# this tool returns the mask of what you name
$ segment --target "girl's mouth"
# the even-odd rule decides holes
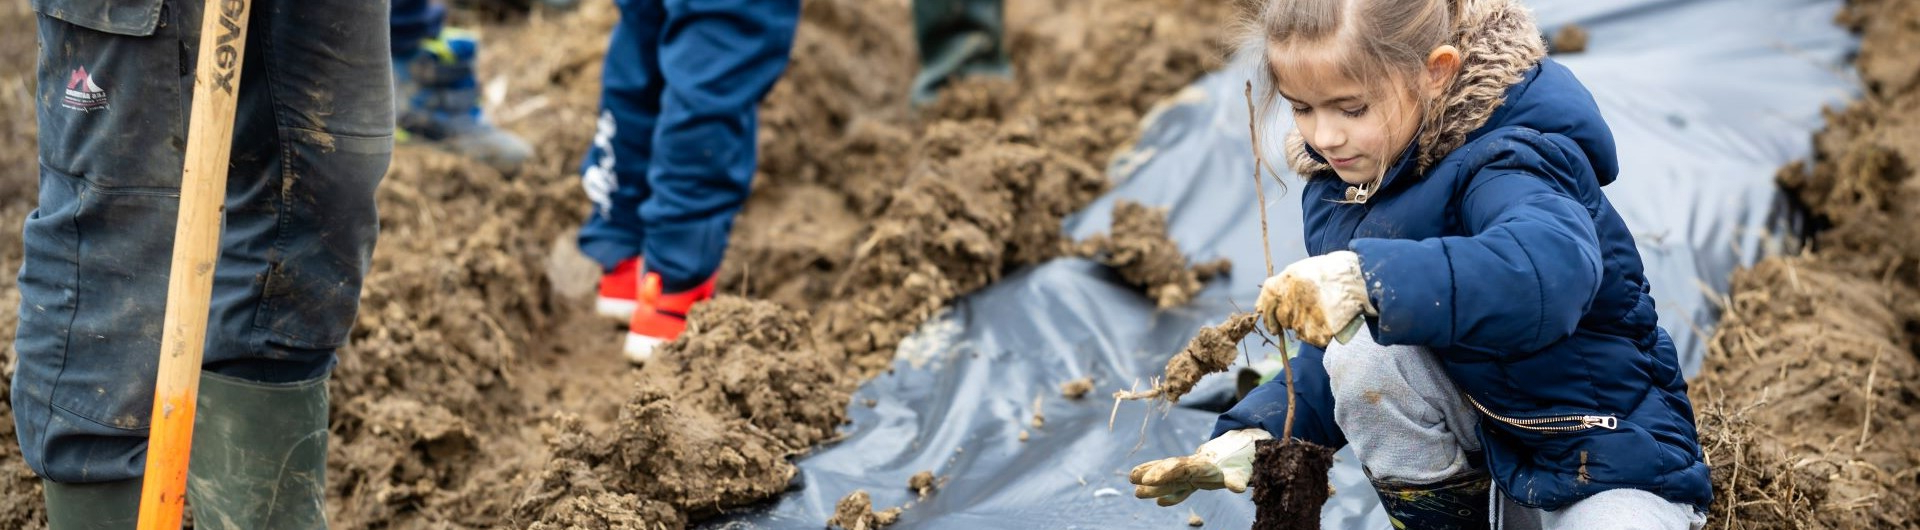
[[[1355,157],[1341,158],[1329,158],[1328,160],[1331,165],[1338,169],[1350,169],[1358,163],[1359,156],[1353,156]]]

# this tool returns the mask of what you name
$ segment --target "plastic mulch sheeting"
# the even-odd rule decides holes
[[[866,383],[853,401],[846,439],[800,459],[804,487],[768,504],[706,524],[724,528],[822,528],[841,496],[865,488],[879,508],[909,504],[898,528],[1179,528],[1195,513],[1214,529],[1249,527],[1254,509],[1246,494],[1202,491],[1173,509],[1134,499],[1125,473],[1139,462],[1189,453],[1209,435],[1216,411],[1232,399],[1232,376],[1212,376],[1171,411],[1152,410],[1144,403],[1123,404],[1109,431],[1110,393],[1160,374],[1166,361],[1199,329],[1253,303],[1263,272],[1242,86],[1252,69],[1244,62],[1200,80],[1146,120],[1143,139],[1111,165],[1114,191],[1065,223],[1076,240],[1108,229],[1113,200],[1126,199],[1169,208],[1170,233],[1193,260],[1230,257],[1235,268],[1187,306],[1162,311],[1100,264],[1066,258],[1021,271],[963,299],[901,347],[894,372]],[[1806,154],[1823,105],[1849,99],[1856,89],[1845,60],[1855,41],[1832,23],[1838,0],[1586,1],[1537,2],[1537,16],[1548,34],[1571,22],[1590,31],[1585,53],[1557,54],[1593,91],[1618,141],[1622,176],[1605,190],[1636,233],[1664,325],[1679,346],[1687,373],[1696,372],[1717,312],[1709,293],[1725,290],[1729,272],[1780,246],[1785,207],[1772,178],[1781,164]],[[1332,479],[1337,494],[1323,510],[1327,528],[1387,528],[1387,522],[1350,452],[1341,452]],[[1303,257],[1298,199],[1267,180],[1275,266]],[[907,490],[908,477],[924,469],[941,477],[944,486],[922,501]],[[1061,398],[1058,384],[1085,376],[1095,379],[1095,391],[1079,402]],[[1257,359],[1273,351],[1254,338],[1242,348]],[[1029,425],[1037,395],[1046,420],[1040,429]]]

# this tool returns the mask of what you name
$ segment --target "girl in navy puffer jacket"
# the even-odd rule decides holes
[[[1613,139],[1590,94],[1566,68],[1548,59],[1532,16],[1514,0],[1274,0],[1256,22],[1267,108],[1290,107],[1297,129],[1287,136],[1287,160],[1306,180],[1303,196],[1308,257],[1265,282],[1257,308],[1270,329],[1289,331],[1306,344],[1291,365],[1299,399],[1292,434],[1332,448],[1352,444],[1398,527],[1461,528],[1495,523],[1556,528],[1698,528],[1712,495],[1674,345],[1658,323],[1632,235],[1600,189],[1618,175]],[[1278,380],[1255,390],[1217,422],[1215,437],[1195,455],[1142,464],[1132,475],[1139,496],[1176,504],[1197,488],[1245,489],[1253,441],[1282,433],[1287,388]]]

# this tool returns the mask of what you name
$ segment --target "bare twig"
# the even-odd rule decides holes
[[[1254,112],[1254,106],[1252,98],[1252,86],[1250,80],[1245,86],[1246,101],[1249,113],[1249,121],[1250,139],[1253,147],[1252,151],[1255,162],[1254,177],[1257,205],[1260,221],[1263,250],[1267,275],[1269,277],[1273,276],[1274,270],[1271,255],[1267,220],[1265,212],[1266,205],[1264,198],[1263,186],[1260,180],[1262,157],[1260,153],[1257,126],[1257,121],[1253,118]]]
[[[1252,94],[1253,90],[1251,80],[1245,83],[1244,91],[1249,117],[1250,142],[1254,159],[1254,179],[1261,234],[1267,277],[1272,277],[1274,273],[1263,187],[1260,177],[1264,161],[1261,152],[1258,131],[1258,122],[1255,118],[1255,108]],[[1291,361],[1282,350],[1282,376],[1285,380],[1287,391],[1287,405],[1281,441],[1291,439],[1291,429],[1295,411],[1295,393],[1293,381],[1290,374]]]

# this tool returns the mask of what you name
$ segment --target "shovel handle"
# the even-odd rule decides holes
[[[215,266],[219,256],[219,243],[228,169],[251,0],[206,0],[202,15],[201,32],[167,296],[138,526],[140,530],[178,530],[185,506],[186,486],[196,402]]]

